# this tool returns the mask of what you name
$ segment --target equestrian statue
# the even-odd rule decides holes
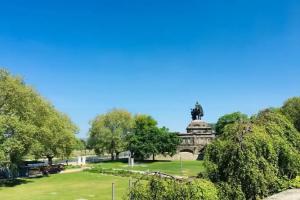
[[[192,120],[201,120],[201,117],[205,116],[204,115],[204,113],[201,105],[197,102],[196,101],[195,108],[193,109],[191,109]]]

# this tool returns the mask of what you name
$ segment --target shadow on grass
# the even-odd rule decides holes
[[[125,159],[121,158],[123,159],[113,160],[104,160],[97,163],[120,163],[118,162],[127,163],[128,161],[128,159],[124,158]]]
[[[38,177],[24,178],[8,179],[0,179],[0,187],[14,187],[22,184],[26,184],[34,182],[31,180],[36,179],[46,178],[50,176],[36,176]]]
[[[31,181],[27,179],[2,179],[4,180],[0,180],[0,187],[13,187],[18,185],[25,184],[32,182],[33,181]]]
[[[140,161],[138,160],[135,162],[148,163],[154,163],[158,162],[162,163],[166,162],[165,163],[173,162],[170,160],[144,160]]]

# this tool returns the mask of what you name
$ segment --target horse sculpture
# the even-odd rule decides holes
[[[205,116],[204,115],[204,113],[201,105],[200,105],[197,101],[194,109],[191,109],[192,120],[201,120],[201,117]]]

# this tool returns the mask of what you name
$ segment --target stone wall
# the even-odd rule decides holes
[[[195,154],[188,152],[180,152],[178,153],[171,157],[172,156],[167,156],[159,155],[155,156],[155,159],[158,160],[175,160],[179,161],[181,156],[182,161],[183,160],[197,160],[198,156],[199,155]],[[152,157],[148,159],[148,160],[152,160]]]

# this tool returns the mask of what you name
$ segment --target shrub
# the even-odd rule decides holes
[[[300,176],[297,176],[296,178],[290,181],[290,186],[294,188],[300,188]]]
[[[180,181],[173,179],[167,179],[152,177],[149,181],[145,183],[137,182],[131,189],[129,193],[126,198],[132,200],[176,200],[196,200],[194,199],[201,200],[214,200],[218,199],[218,194],[217,189],[212,182],[204,179],[196,179],[192,181]]]
[[[214,182],[218,184],[220,198],[225,199],[259,199],[279,191],[288,187],[288,182],[299,174],[300,170],[300,156],[299,152],[300,140],[300,135],[291,122],[277,110],[273,109],[268,109],[261,112],[256,116],[252,117],[251,121],[246,122],[240,121],[225,126],[223,134],[218,137],[212,144],[208,145],[205,152],[205,162],[208,177]]]

